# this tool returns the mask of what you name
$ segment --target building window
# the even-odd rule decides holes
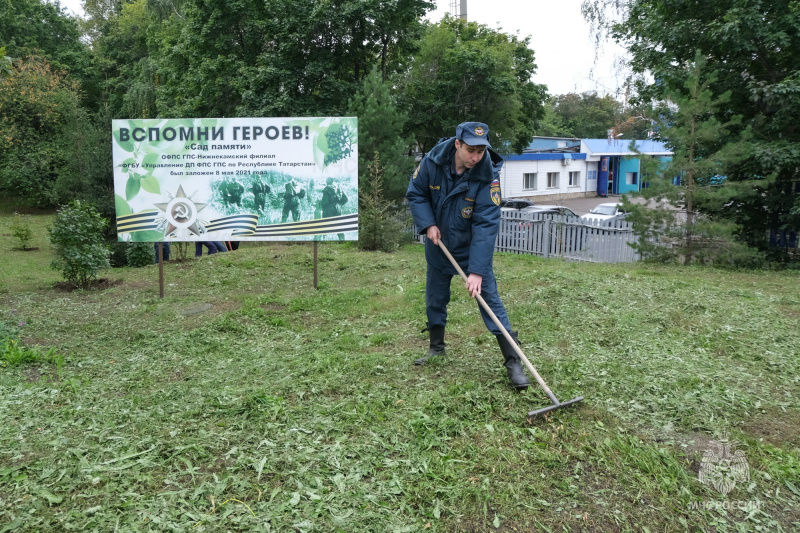
[[[570,172],[569,173],[569,187],[579,187],[580,185],[580,172],[578,171],[572,171]]]
[[[560,172],[547,172],[547,179],[548,180],[547,187],[550,188],[559,188],[559,178]]]
[[[588,180],[596,180],[597,178],[597,171],[588,171],[587,176]]]
[[[523,189],[530,189],[535,190],[537,187],[537,173],[523,173]]]
[[[638,173],[634,172],[627,172],[626,175],[626,184],[629,185],[637,185],[638,183]]]

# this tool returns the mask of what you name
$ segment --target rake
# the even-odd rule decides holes
[[[521,350],[513,338],[499,320],[479,293],[475,297],[481,306],[492,319],[520,358],[529,371],[534,377],[540,386],[553,404],[547,407],[529,412],[528,417],[529,421],[538,416],[561,408],[571,406],[581,401],[585,398],[581,396],[565,402],[560,402]],[[439,246],[465,282],[467,282],[467,277],[441,240],[439,239]]]

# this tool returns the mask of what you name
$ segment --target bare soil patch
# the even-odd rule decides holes
[[[742,424],[741,429],[756,438],[762,439],[771,444],[778,446],[800,446],[800,426],[797,426],[798,412],[790,410],[784,411],[780,409],[774,408],[759,416],[751,418]]]
[[[123,279],[118,279],[114,280],[107,278],[100,278],[90,282],[88,290],[105,290],[123,284]],[[80,289],[76,284],[66,281],[53,283],[53,287],[57,290],[65,292],[71,292]]]

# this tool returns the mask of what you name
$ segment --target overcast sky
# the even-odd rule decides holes
[[[596,91],[600,95],[611,94],[616,96],[616,91],[622,86],[624,75],[615,71],[614,63],[625,56],[625,50],[612,42],[603,43],[597,60],[595,64],[595,48],[588,23],[584,21],[580,11],[581,0],[467,0],[468,19],[508,33],[518,33],[521,37],[530,36],[538,68],[534,81],[547,85],[550,94],[561,94],[572,92]],[[436,0],[437,10],[429,14],[428,20],[436,21],[450,11],[451,0]]]
[[[610,94],[622,98],[617,92],[622,85],[624,75],[618,72],[614,65],[625,55],[624,49],[611,42],[603,43],[596,62],[595,49],[588,24],[584,20],[580,12],[581,0],[468,0],[468,19],[511,33],[519,33],[520,37],[530,36],[538,67],[534,81],[547,85],[550,94],[561,94],[572,92],[596,91],[600,95]],[[429,14],[428,19],[437,22],[444,14],[449,12],[452,0],[436,0],[437,9]],[[61,0],[62,5],[82,17],[81,0]]]

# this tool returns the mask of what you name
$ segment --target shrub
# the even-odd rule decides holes
[[[153,265],[155,261],[155,254],[153,244],[148,242],[135,242],[133,243],[128,243],[126,251],[127,264],[131,267],[141,267]]]
[[[34,57],[28,57],[15,64],[15,73],[0,82],[0,188],[14,193],[37,205],[44,206],[53,205],[53,186],[68,169],[68,164],[74,152],[74,131],[79,110],[80,94],[77,83],[69,78],[65,72],[51,68],[45,59]]]
[[[404,229],[407,225],[399,210],[392,204],[383,198],[383,176],[384,170],[381,166],[379,157],[376,152],[372,162],[368,168],[368,182],[359,196],[359,232],[358,247],[363,250],[391,252],[397,250],[402,243],[409,240],[409,235]]]
[[[51,243],[55,246],[56,257],[51,264],[52,269],[60,270],[64,278],[79,288],[87,288],[101,269],[110,267],[109,259],[110,249],[103,239],[103,231],[108,223],[96,210],[93,206],[78,201],[74,201],[58,210],[52,227],[48,228]]]
[[[193,257],[194,248],[193,243],[187,242],[175,242],[171,244],[172,261],[183,262],[187,261],[191,257]],[[191,250],[192,256],[189,255]]]
[[[30,227],[30,215],[21,215],[18,213],[14,213],[12,221],[9,226],[12,236],[19,244],[13,248],[16,249],[27,250],[32,236],[32,231]]]

